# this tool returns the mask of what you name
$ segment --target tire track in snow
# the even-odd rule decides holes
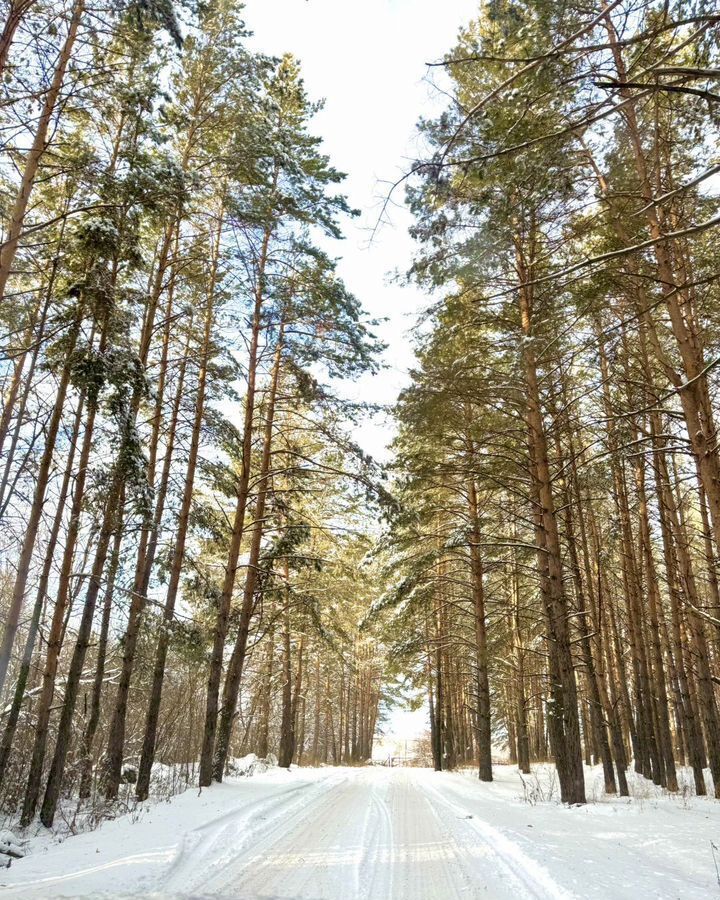
[[[303,817],[330,792],[348,778],[345,774],[334,772],[330,777],[314,782],[305,782],[290,785],[278,795],[257,800],[224,814],[192,831],[186,835],[170,868],[163,878],[161,889],[164,894],[175,892],[177,896],[194,895],[199,891],[204,895],[218,878],[223,879],[225,870],[237,864],[238,860],[254,850],[254,844],[273,832],[280,823],[287,824]]]
[[[223,816],[195,831],[180,855],[183,862],[165,888],[182,892],[180,896],[211,896],[305,900],[463,900],[470,898],[557,900],[571,896],[537,863],[505,835],[447,796],[455,785],[413,770],[347,770],[339,777],[331,775],[316,784],[302,785],[268,802],[253,804],[257,808]]]
[[[468,830],[481,838],[523,892],[516,896],[523,896],[537,900],[572,900],[576,896],[559,885],[546,868],[524,852],[520,846],[492,825],[477,816],[477,811],[470,813],[466,806],[459,805],[451,800],[435,785],[430,785],[422,779],[422,788],[434,798],[435,802],[462,823]],[[453,791],[454,786],[443,785]]]
[[[356,871],[357,898],[393,897],[393,868],[388,863],[388,847],[392,847],[393,835],[393,826],[388,807],[388,786],[385,781],[379,786],[375,783],[376,779],[372,778],[370,803],[367,808],[364,825],[362,841],[363,853]]]
[[[422,770],[361,768],[322,770],[309,780],[280,782],[261,798],[239,791],[235,807],[225,811],[184,834],[175,844],[148,847],[144,854],[126,855],[102,865],[39,881],[14,896],[111,896],[102,890],[76,892],[70,887],[111,868],[127,866],[129,875],[135,865],[149,868],[132,881],[132,895],[160,900],[217,897],[256,900],[485,900],[567,900],[571,895],[522,849],[522,840],[491,825],[494,805],[479,807],[470,782],[466,789],[451,778]],[[205,814],[212,813],[214,793],[205,794]]]
[[[289,815],[274,816],[266,830],[253,836],[244,853],[202,885],[202,894],[249,898],[356,898],[357,870],[362,858],[363,806],[370,802],[371,790],[349,771],[340,782],[335,781],[328,789],[309,803],[302,804]]]
[[[393,838],[384,863],[392,869],[394,890],[393,897],[399,900],[434,900],[441,897],[445,900],[457,900],[461,898],[488,896],[468,876],[466,860],[468,849],[459,845],[452,830],[439,820],[427,798],[418,788],[415,773],[410,770],[395,770],[390,791],[390,814],[393,825]]]

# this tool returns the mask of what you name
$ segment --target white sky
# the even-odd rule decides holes
[[[245,0],[247,25],[254,33],[253,45],[259,50],[276,56],[288,51],[300,60],[308,93],[313,100],[325,99],[325,107],[312,123],[311,132],[324,138],[324,148],[337,168],[349,174],[344,186],[353,207],[362,211],[362,216],[345,224],[346,240],[326,247],[333,256],[342,256],[340,274],[371,316],[390,318],[378,333],[389,346],[384,358],[389,367],[376,376],[363,378],[349,389],[351,399],[384,404],[394,402],[414,357],[406,334],[417,312],[429,302],[417,289],[389,282],[393,272],[408,270],[414,245],[406,231],[412,219],[404,206],[390,210],[391,224],[383,227],[369,246],[369,231],[375,225],[388,182],[394,181],[404,172],[418,145],[413,133],[418,118],[439,109],[436,93],[426,81],[426,62],[438,59],[453,46],[458,30],[476,14],[480,0],[250,0]],[[384,461],[392,430],[388,424],[378,421],[360,427],[354,437],[366,451]],[[403,200],[402,188],[396,195],[397,203]]]

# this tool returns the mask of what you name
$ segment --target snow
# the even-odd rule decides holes
[[[15,858],[20,858],[25,855],[25,851],[12,832],[6,829],[0,830],[0,853]]]
[[[258,758],[256,754],[250,753],[243,757],[231,759],[228,764],[228,769],[232,775],[249,777],[267,772],[272,767],[277,766],[277,759],[273,754],[267,759]]]
[[[720,802],[692,796],[686,791],[672,797],[639,777],[631,776],[633,798],[608,798],[602,792],[601,772],[587,769],[588,805],[568,808],[559,804],[553,768],[541,765],[523,779],[512,765],[494,766],[494,783],[480,784],[472,772],[436,773],[426,769],[373,767],[264,770],[253,757],[238,761],[238,770],[254,773],[252,777],[240,776],[206,790],[191,789],[168,802],[144,805],[133,813],[104,823],[98,830],[53,843],[47,836],[29,841],[29,855],[0,872],[0,898],[112,897],[350,898],[413,900],[487,897],[494,898],[707,898],[719,894],[713,847],[720,844]]]

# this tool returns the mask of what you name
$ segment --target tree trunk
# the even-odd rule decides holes
[[[40,815],[42,824],[49,828],[53,822],[61,789],[80,681],[87,650],[90,641],[92,624],[97,598],[101,587],[110,541],[120,521],[120,504],[123,482],[121,470],[116,466],[108,495],[90,577],[75,645],[66,682],[64,699],[54,753]]]
[[[68,64],[72,55],[85,5],[85,0],[76,0],[65,40],[60,52],[53,77],[45,96],[32,145],[25,159],[25,165],[20,185],[10,216],[7,236],[0,248],[0,304],[6,300],[6,287],[12,268],[22,231],[29,200],[33,189],[40,161],[48,146],[47,137],[49,128],[64,81]]]
[[[219,260],[222,214],[219,221],[212,267],[203,338],[201,349],[195,412],[180,510],[176,526],[177,532],[171,560],[170,577],[163,612],[163,622],[156,648],[152,685],[146,720],[136,793],[139,800],[147,799],[149,791],[151,771],[155,753],[159,715],[167,655],[171,634],[171,628],[182,572],[194,487],[205,408],[208,370],[215,313],[215,296]]]
[[[13,742],[29,676],[32,659],[52,570],[52,566],[69,493],[76,449],[82,422],[84,407],[84,394],[79,399],[70,441],[70,447],[53,521],[46,549],[44,562],[17,680],[11,708],[0,745],[0,785],[4,779],[6,768]]]
[[[548,457],[547,442],[541,409],[535,357],[532,345],[532,287],[522,286],[519,290],[521,326],[524,338],[522,355],[527,393],[527,422],[531,436],[531,473],[539,507],[538,523],[543,533],[547,591],[543,593],[549,629],[549,648],[551,667],[552,716],[554,720],[554,752],[563,803],[585,803],[585,792],[577,692],[569,631],[567,599],[564,592],[560,543]],[[532,265],[527,265],[522,239],[518,236],[516,240],[516,262],[520,280],[523,286],[532,280]],[[531,236],[530,243],[532,257],[533,240]]]
[[[162,472],[156,495],[155,509],[151,525],[142,528],[136,563],[128,620],[122,643],[123,651],[120,675],[109,730],[103,779],[106,799],[116,798],[121,779],[128,700],[138,642],[168,489],[181,404],[183,397],[191,329],[189,327],[187,341],[180,363],[176,389],[168,429],[168,438]],[[165,336],[161,362],[161,383],[158,392],[151,439],[148,481],[153,484],[160,432],[161,410],[167,366],[169,331],[173,299],[172,281],[167,303]],[[174,230],[179,228],[179,221],[167,226],[161,250],[153,295],[153,307],[157,306],[162,289],[162,277],[166,269]]]
[[[470,525],[470,550],[476,647],[477,713],[478,773],[480,781],[492,782],[491,720],[490,697],[488,674],[488,660],[482,556],[479,549],[481,541],[477,492],[473,475],[468,482],[468,494]]]
[[[95,736],[100,719],[102,690],[104,680],[110,618],[112,610],[123,535],[122,526],[122,512],[124,497],[121,497],[120,508],[120,519],[115,536],[108,570],[106,590],[101,620],[95,672],[89,712],[80,751],[81,775],[79,795],[82,800],[91,796],[92,777],[92,753]]]
[[[265,525],[264,519],[266,502],[269,491],[270,468],[275,406],[282,361],[284,325],[281,321],[279,330],[268,396],[261,463],[258,478],[258,493],[255,508],[250,550],[237,636],[229,663],[223,693],[223,703],[220,711],[212,770],[212,776],[215,781],[222,781],[238,700],[238,694],[244,663],[250,624],[254,603],[254,595],[258,577],[261,543]]]
[[[22,547],[20,553],[10,606],[0,647],[0,692],[3,688],[23,606],[33,553],[41,520],[57,437],[62,418],[72,370],[72,353],[78,338],[82,319],[82,306],[79,306],[71,329],[68,352],[61,373],[52,413],[47,429],[44,449],[38,466],[32,503],[28,513]]]
[[[278,766],[285,768],[290,768],[295,750],[295,727],[293,711],[293,695],[292,672],[290,607],[289,570],[286,558],[283,565],[284,575],[286,580],[284,618],[282,638],[282,654],[283,662],[282,675],[283,679],[282,694],[282,706],[280,740],[278,756]]]
[[[242,448],[242,466],[237,493],[237,500],[223,585],[213,635],[213,645],[209,668],[206,701],[206,710],[200,766],[200,786],[209,786],[213,779],[214,756],[219,708],[219,696],[222,674],[224,650],[228,627],[231,602],[235,584],[247,505],[250,474],[258,356],[258,347],[265,288],[265,274],[272,231],[272,227],[266,227],[258,263],[258,278],[255,296],[248,365],[248,383],[245,406]]]

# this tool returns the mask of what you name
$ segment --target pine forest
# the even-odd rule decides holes
[[[201,0],[3,0],[0,57],[0,808],[0,894],[21,897],[453,898],[460,897],[712,897],[720,893],[720,10],[712,0],[367,0]]]

